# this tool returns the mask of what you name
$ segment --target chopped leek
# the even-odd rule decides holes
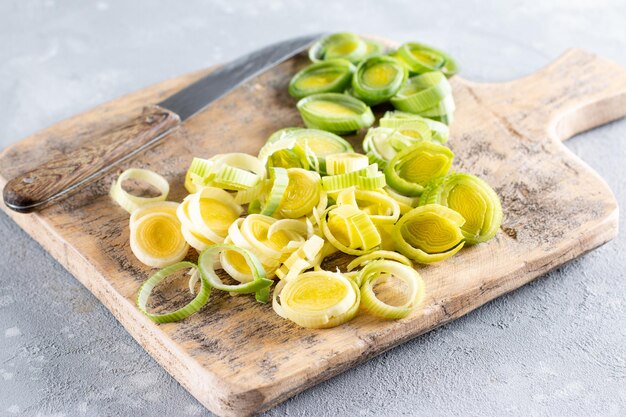
[[[452,98],[452,89],[450,84],[441,72],[428,72],[408,79],[408,80],[396,95],[389,100],[395,108],[402,111],[421,115],[425,117],[436,117],[440,118],[444,116],[450,117],[455,107],[449,103]]]
[[[357,279],[361,284],[361,306],[370,313],[379,317],[386,319],[399,319],[408,316],[421,301],[423,297],[425,284],[423,280],[417,271],[411,267],[399,262],[388,260],[377,260],[369,263],[360,271]],[[384,285],[386,281],[392,280],[394,278],[403,281],[407,288],[402,292],[401,297],[404,302],[399,305],[392,305],[381,300],[380,295],[375,293],[374,288],[378,285]],[[388,291],[396,294],[398,291],[394,287],[395,291]]]
[[[330,92],[343,92],[350,83],[355,68],[349,61],[342,59],[335,59],[312,64],[299,71],[291,80],[289,84],[289,94],[296,98],[302,98],[314,94]]]
[[[301,274],[288,281],[281,281],[274,290],[273,307],[276,313],[282,317],[290,320],[303,327],[312,328],[328,328],[337,326],[350,320],[357,314],[360,303],[360,292],[354,281],[347,278],[340,274],[327,271],[314,271]]]
[[[309,96],[302,99],[297,103],[297,107],[301,115],[304,122],[307,127],[325,130],[338,134],[346,134],[372,125],[375,119],[371,110],[366,104],[359,100],[346,94],[332,93],[323,93]]]
[[[320,228],[325,238],[337,249],[345,253],[353,255],[362,255],[378,249],[381,243],[381,237],[373,222],[368,215],[357,207],[352,205],[346,204],[347,205],[332,206],[327,209],[322,215],[320,219]]]
[[[459,213],[447,207],[435,204],[428,204],[413,209],[402,217],[394,227],[392,233],[396,250],[417,262],[424,264],[441,261],[453,255],[461,249],[465,243],[461,227],[465,221]]]
[[[158,271],[142,284],[139,290],[136,303],[140,311],[153,321],[157,323],[165,323],[179,321],[193,314],[202,308],[207,302],[211,293],[211,287],[206,279],[200,278],[200,290],[194,299],[184,306],[172,312],[166,313],[151,313],[147,311],[147,302],[154,288],[166,278],[170,275],[180,270],[190,268],[195,269],[196,265],[190,262],[179,262]]]
[[[246,294],[255,292],[257,301],[265,303],[269,301],[269,294],[266,289],[273,284],[272,280],[266,278],[265,270],[255,255],[250,251],[246,249],[231,245],[221,244],[209,247],[201,253],[198,259],[198,268],[203,279],[207,280],[211,287],[225,292]],[[234,285],[224,283],[217,274],[215,268],[215,260],[223,251],[231,251],[241,255],[252,272],[253,279],[251,281]]]
[[[387,101],[397,93],[407,80],[408,72],[404,65],[394,58],[387,56],[374,56],[362,62],[358,66],[352,80],[352,91],[353,95],[369,105],[375,105]]]
[[[452,164],[454,156],[453,152],[444,146],[428,142],[419,142],[414,145],[397,154],[389,163],[385,169],[385,175],[388,185],[405,196],[419,196],[423,191],[425,186],[432,180],[447,174]]]
[[[442,144],[446,143],[449,137],[449,128],[446,124],[427,118],[415,114],[398,111],[387,111],[379,121],[381,127],[397,129],[402,133],[406,134],[411,132],[405,132],[403,128],[412,127],[416,124],[425,123],[431,132],[431,138],[436,141]]]
[[[374,47],[363,39],[357,35],[349,33],[336,33],[325,37],[316,42],[309,50],[309,57],[311,61],[316,62],[339,58],[347,60],[354,63],[358,62],[369,54],[373,52]]]
[[[155,268],[162,268],[176,263],[182,260],[187,254],[189,247],[182,234],[180,221],[176,217],[174,209],[169,202],[157,202],[142,207],[134,211],[130,221],[130,246],[133,253],[142,263]]]
[[[123,208],[128,212],[132,214],[137,208],[147,204],[166,200],[169,192],[169,184],[165,178],[155,172],[145,169],[131,168],[126,170],[119,176],[117,180],[113,181],[110,192],[110,196]],[[130,194],[123,187],[123,181],[132,180],[144,182],[155,188],[159,191],[160,195],[156,197],[141,197]]]
[[[495,192],[486,182],[475,176],[465,173],[454,173],[435,181],[428,186],[420,198],[420,204],[439,204],[449,207],[462,215],[465,221],[461,229],[467,244],[475,244],[487,241],[493,237],[501,226],[503,214],[499,197]]]
[[[450,77],[458,72],[458,65],[454,59],[444,52],[435,48],[422,44],[413,42],[409,42],[402,45],[397,51],[397,55],[413,74],[420,74],[432,71],[440,71],[448,77]]]
[[[318,173],[297,168],[291,168],[286,171],[288,176],[288,184],[278,205],[278,212],[281,216],[294,219],[302,217],[309,213],[319,204],[322,192],[321,179]]]

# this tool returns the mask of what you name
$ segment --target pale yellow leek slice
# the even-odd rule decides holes
[[[228,234],[228,229],[233,222],[241,215],[243,209],[240,205],[236,204],[232,195],[222,189],[211,187],[204,187],[199,191],[186,197],[178,214],[180,221],[191,231],[200,236],[214,243],[221,243]]]
[[[290,320],[303,327],[312,328],[326,328],[338,326],[352,319],[358,311],[360,303],[360,291],[354,282],[340,274],[326,271],[314,271],[301,274],[288,281],[281,281],[274,290],[273,307],[276,313],[282,317]]]
[[[435,204],[427,204],[413,209],[402,217],[394,227],[392,233],[396,249],[401,253],[419,263],[429,263],[441,261],[457,253],[465,243],[461,228],[465,221],[459,213],[447,207]]]
[[[401,215],[400,207],[397,201],[390,197],[385,193],[374,191],[359,190],[352,187],[338,193],[336,200],[338,205],[349,204],[354,206],[366,213],[375,224],[387,223],[388,224],[395,224]]]
[[[278,205],[278,213],[283,217],[294,219],[305,216],[311,212],[313,208],[319,204],[322,192],[321,179],[318,173],[298,168],[287,169],[288,180],[288,184]]]
[[[130,246],[133,253],[141,262],[151,267],[160,268],[175,264],[183,259],[187,254],[189,247],[182,234],[180,222],[172,211],[171,205],[164,203],[153,203],[143,208],[136,209],[131,217],[130,224]],[[158,210],[160,204],[163,210]]]

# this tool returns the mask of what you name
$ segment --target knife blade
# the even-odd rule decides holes
[[[236,59],[224,65],[157,104],[148,105],[139,116],[107,132],[99,137],[95,137],[79,148],[47,162],[8,181],[3,190],[3,198],[6,206],[17,212],[27,213],[46,207],[51,203],[68,196],[101,177],[117,165],[129,159],[158,142],[180,126],[183,122],[199,112],[233,89],[278,64],[302,51],[323,34],[314,34],[282,41],[265,47]]]

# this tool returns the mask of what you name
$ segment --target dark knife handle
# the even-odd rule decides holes
[[[180,124],[180,119],[177,114],[156,105],[145,107],[141,115],[116,128],[109,130],[106,134],[91,138],[85,145],[58,158],[49,161],[28,172],[11,179],[4,188],[3,196],[6,206],[18,212],[28,213],[46,206],[51,202],[70,195],[105,174],[117,164],[130,158],[155,143],[169,132]]]

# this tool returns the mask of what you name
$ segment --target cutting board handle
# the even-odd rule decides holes
[[[7,182],[3,192],[4,201],[7,207],[19,212],[26,213],[39,209],[60,198],[67,196],[100,177],[121,162],[130,158],[153,144],[181,123],[178,115],[161,107],[154,105],[146,107],[140,115],[121,126],[112,129],[100,136],[90,138],[89,142],[78,148],[16,177]]]
[[[626,68],[612,61],[580,49],[570,49],[552,63],[542,69],[527,77],[508,83],[515,107],[522,111],[517,115],[524,118],[524,125],[533,125],[541,127],[548,136],[563,141],[579,133],[604,124],[619,118],[626,116]],[[538,123],[528,123],[529,118],[533,119]]]

